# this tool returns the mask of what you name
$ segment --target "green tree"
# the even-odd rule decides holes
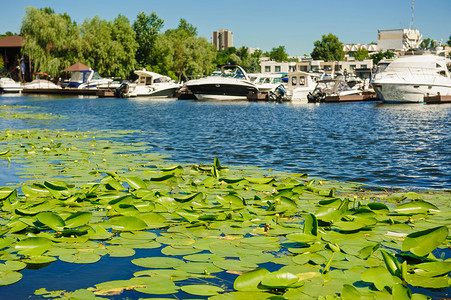
[[[155,49],[155,46],[158,35],[164,24],[164,20],[160,19],[154,12],[147,16],[144,12],[140,12],[137,16],[137,18],[133,24],[133,29],[136,35],[136,40],[138,44],[138,48],[136,52],[136,60],[140,68],[146,68],[150,69],[152,65],[159,64],[155,61],[153,53]]]
[[[67,14],[57,14],[50,8],[39,9],[31,7],[27,7],[25,15],[22,21],[21,34],[23,41],[22,54],[28,56],[33,63],[34,70],[48,73],[57,76],[67,67],[78,59],[81,53],[80,32],[78,27]]]
[[[272,48],[272,49],[269,53],[269,55],[270,59],[275,61],[280,62],[288,61],[288,54],[286,53],[285,46],[280,46],[276,48]]]
[[[449,37],[449,40],[447,41],[447,45],[451,47],[451,34]]]
[[[340,61],[344,59],[343,45],[336,36],[331,33],[327,35],[323,35],[321,41],[314,41],[314,48],[312,54],[311,52],[311,56],[314,60],[335,61]]]
[[[396,54],[390,51],[386,51],[384,52],[380,51],[380,52],[370,55],[370,59],[374,60],[373,61],[373,64],[376,65],[383,59],[389,59],[394,58],[395,55]]]
[[[362,47],[361,47],[355,52],[354,56],[356,60],[363,60],[369,58],[369,55],[368,50]]]

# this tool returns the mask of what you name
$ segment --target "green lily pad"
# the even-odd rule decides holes
[[[289,272],[280,271],[276,271],[269,274],[268,274],[262,279],[261,284],[267,287],[269,287],[275,289],[282,289],[287,288],[294,285],[295,284],[299,281],[299,277]]]
[[[267,269],[263,268],[257,268],[259,269],[252,270],[244,273],[240,275],[235,279],[234,284],[234,288],[239,291],[257,291],[261,290],[258,287],[260,283],[263,279],[266,276],[271,273]]]
[[[0,271],[0,286],[4,286],[12,284],[21,280],[23,276],[21,273],[12,271]]]
[[[150,268],[156,268],[154,269],[163,268],[171,268],[179,266],[184,264],[183,260],[177,259],[178,258],[164,257],[145,257],[147,258],[143,258],[133,259],[131,262],[136,265],[143,267]]]
[[[181,290],[189,294],[201,296],[212,296],[224,291],[222,288],[216,286],[210,285],[185,285],[181,287]]]
[[[425,230],[412,233],[407,235],[402,245],[402,251],[409,251],[418,256],[423,256],[428,254],[439,246],[443,242],[445,241],[448,235],[448,227],[444,226],[434,228]]]
[[[65,228],[65,223],[63,219],[59,216],[51,212],[42,212],[37,215],[37,219],[42,223],[46,225],[52,229],[56,231],[61,231]]]
[[[147,226],[145,222],[141,219],[133,216],[122,216],[118,217],[112,218],[110,222],[114,230],[123,231],[136,231],[145,229]]]

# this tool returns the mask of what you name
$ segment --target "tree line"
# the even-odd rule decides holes
[[[197,28],[190,24],[184,19],[180,19],[178,27],[174,29],[169,29],[163,32],[164,20],[158,17],[154,11],[148,15],[141,11],[132,24],[125,16],[120,14],[112,21],[106,21],[97,16],[91,19],[86,19],[81,25],[72,20],[68,14],[56,14],[53,9],[28,7],[23,20],[20,34],[23,40],[22,55],[27,57],[31,62],[32,72],[43,72],[56,76],[60,76],[63,70],[77,62],[81,62],[96,70],[105,77],[113,77],[130,78],[134,70],[143,69],[156,72],[180,80],[188,80],[190,75],[210,75],[218,65],[227,64],[238,64],[246,68],[251,72],[260,72],[260,58],[264,53],[260,50],[250,53],[247,47],[236,48],[232,47],[218,51],[207,39],[198,36]],[[279,47],[273,51],[280,51]]]
[[[233,47],[218,51],[207,39],[198,36],[197,28],[181,18],[178,27],[162,32],[164,21],[153,12],[148,15],[141,11],[132,24],[125,16],[120,14],[112,21],[103,20],[98,16],[78,24],[67,14],[56,14],[52,8],[41,8],[27,7],[20,32],[23,40],[22,55],[31,61],[32,72],[45,72],[56,77],[61,75],[62,70],[79,61],[98,71],[104,76],[113,77],[130,78],[134,70],[144,69],[156,72],[180,80],[188,80],[190,75],[210,75],[218,64],[238,64],[248,69],[249,72],[260,72],[260,57],[265,56],[276,61],[288,61],[288,55],[284,46],[274,47],[269,53],[258,50],[250,53],[248,48],[243,46],[237,49]],[[311,56],[314,59],[329,61],[339,61],[344,59],[342,44],[334,34],[322,35],[322,40],[316,41]],[[355,53],[355,59],[373,58],[375,64],[384,57],[392,57],[392,52],[378,53],[371,56],[362,48]],[[451,46],[451,37],[447,43]]]

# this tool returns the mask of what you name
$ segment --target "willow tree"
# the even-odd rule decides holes
[[[79,35],[79,30],[75,22],[72,22],[70,17],[66,14],[57,14],[50,8],[39,9],[32,7],[27,7],[25,15],[22,22],[21,34],[23,41],[22,53],[30,58],[35,69],[31,71],[39,71],[48,73],[57,76],[67,67],[74,62],[80,57],[81,45]]]
[[[135,34],[126,17],[120,15],[112,22],[106,21],[97,16],[91,19],[86,19],[81,26],[81,36],[83,48],[83,61],[92,68],[97,70],[102,76],[113,76],[128,77],[130,73],[134,70],[136,64],[135,55],[137,44],[135,40]]]

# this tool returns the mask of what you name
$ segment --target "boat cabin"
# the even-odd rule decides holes
[[[287,75],[288,79],[288,89],[291,90],[301,87],[301,88],[314,87],[316,86],[317,80],[321,79],[320,78],[320,75],[299,71],[295,72],[292,72]]]
[[[152,84],[158,83],[171,82],[171,78],[157,73],[144,70],[139,70],[134,72],[136,73],[134,74],[138,75],[138,80],[137,78],[136,84],[139,86],[154,85]]]

